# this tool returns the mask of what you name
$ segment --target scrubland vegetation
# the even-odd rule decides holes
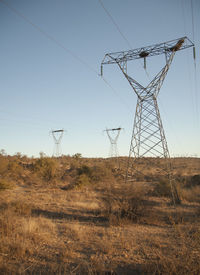
[[[136,181],[124,183],[127,158],[120,158],[118,162],[114,159],[92,159],[82,158],[79,154],[57,158],[49,158],[43,154],[37,159],[19,155],[8,156],[1,152],[0,157],[0,274],[200,274],[200,158],[179,158],[173,159],[173,173],[181,200],[181,204],[174,207],[171,201],[171,191],[169,183],[161,175],[155,183],[151,180],[154,172],[148,167],[143,167],[151,174],[144,179],[141,175]],[[163,160],[155,159],[158,164]]]

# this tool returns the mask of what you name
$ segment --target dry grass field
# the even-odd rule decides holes
[[[32,159],[18,155],[14,156],[8,156],[0,155],[0,274],[200,274],[200,158],[180,158],[172,159],[173,165],[173,172],[181,200],[181,204],[175,207],[171,201],[170,187],[167,181],[159,178],[156,183],[141,177],[138,181],[124,183],[124,179],[126,158],[120,158],[120,170],[114,159],[86,159],[79,156],[69,157],[63,157],[58,159],[42,156],[38,159]]]

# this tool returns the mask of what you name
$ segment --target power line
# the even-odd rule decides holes
[[[193,111],[194,121],[193,119],[194,127],[196,127],[196,123],[198,124],[199,119],[198,102],[197,82],[196,64],[195,51],[195,46],[193,48],[194,66],[194,79],[192,79],[192,74],[189,62],[189,53],[187,53],[187,63],[188,77],[189,83],[194,83],[194,86],[189,86],[191,90],[191,99],[193,107],[192,109]],[[195,45],[194,25],[194,18],[193,5],[193,1],[191,0],[190,3],[191,4],[187,7],[191,9],[192,33],[192,38],[194,45]],[[186,20],[185,13],[184,2],[183,0],[179,0],[181,1],[181,5],[183,21],[184,31],[186,37]]]
[[[32,27],[38,31],[47,38],[53,42],[59,47],[72,56],[81,63],[89,69],[98,76],[100,76],[99,72],[84,60],[69,49],[67,48],[54,37],[42,29],[41,27],[34,23],[28,18],[23,14],[3,0],[0,0],[0,2],[1,2],[5,5],[13,12],[23,19],[25,21],[31,25]],[[127,109],[128,105],[122,99],[117,92],[105,78],[102,78],[103,80],[110,89],[120,98],[120,102],[122,102],[126,107]]]
[[[101,0],[98,0],[100,4],[108,16],[115,26],[120,34],[127,43],[130,48],[132,48],[132,46],[128,40],[125,36],[120,29],[118,25],[115,21],[111,15],[108,11],[103,4]]]
[[[118,98],[119,96],[119,98],[121,101],[126,107],[126,109],[127,107],[129,111],[132,115],[132,111],[131,110],[122,97],[120,96],[119,95],[117,92],[110,84],[104,77],[103,75],[102,77],[101,77],[103,81],[107,84],[108,88],[109,86],[110,88],[114,93]]]
[[[185,17],[185,13],[184,9],[183,0],[179,0],[181,1],[181,6],[183,19],[183,23],[185,36],[186,36],[186,25],[185,20],[186,22]]]
[[[128,46],[132,49],[133,48],[131,44],[124,34],[122,32],[119,27],[119,26],[113,18],[111,14],[108,11],[103,4],[101,0],[98,0],[100,4],[104,10],[105,12],[108,16],[112,22],[115,26],[118,31],[122,37],[126,42]],[[140,61],[141,66],[143,67],[148,78],[150,79],[149,75],[146,69],[146,63],[144,63],[144,67]],[[144,60],[145,62],[145,59]]]
[[[193,6],[193,1],[191,0],[191,6],[192,20],[192,29],[193,39],[193,43],[195,41],[194,36],[194,19]]]
[[[84,60],[77,55],[69,49],[67,48],[54,37],[45,31],[40,27],[36,24],[34,23],[23,14],[3,0],[0,0],[0,2],[1,2],[5,5],[16,14],[28,23],[34,28],[42,34],[47,38],[53,42],[58,46],[63,49],[63,50],[71,55],[81,63],[89,68],[89,69],[97,74],[98,74],[98,71],[91,66]]]
[[[193,51],[194,63],[194,80],[195,88],[194,86],[195,92],[195,99],[196,105],[197,121],[199,125],[199,118],[198,101],[198,96],[197,83],[197,79],[196,64],[196,60],[195,47],[193,47]],[[193,3],[193,1],[191,0],[191,7],[192,23],[192,31],[193,43],[195,43],[195,35],[194,20]]]

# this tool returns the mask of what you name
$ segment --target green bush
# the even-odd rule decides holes
[[[82,154],[81,153],[77,153],[72,156],[72,157],[76,159],[78,159],[82,158]]]
[[[41,177],[45,180],[48,181],[50,181],[56,177],[58,170],[58,165],[57,161],[51,158],[44,157],[40,157],[42,158],[37,159],[34,165],[33,170]]]
[[[90,178],[85,174],[80,174],[82,175],[78,175],[75,182],[75,188],[78,188],[91,184]]]
[[[113,178],[113,176],[111,172],[112,171],[108,169],[104,166],[92,166],[92,167],[85,165],[80,166],[82,167],[76,168],[76,177],[75,182],[74,184],[76,188],[79,187],[91,184],[95,184],[99,182]]]
[[[79,175],[80,175],[84,174],[88,176],[89,177],[93,176],[92,175],[92,168],[86,165],[82,165],[81,167],[77,169],[78,176]]]
[[[84,165],[77,169],[78,175],[80,175],[84,174],[88,176],[93,183],[94,181],[94,183],[102,181],[106,179],[113,178],[113,176],[111,170],[104,166],[94,166],[90,167],[86,165]]]

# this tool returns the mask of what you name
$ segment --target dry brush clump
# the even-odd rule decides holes
[[[48,182],[56,178],[58,169],[58,163],[55,159],[46,157],[42,157],[38,159],[37,159],[34,164],[33,169],[34,172],[38,174],[41,178]]]
[[[126,184],[120,186],[110,185],[108,189],[103,193],[102,199],[104,206],[104,215],[108,220],[110,225],[118,225],[123,224],[127,222],[137,222],[143,217],[144,217],[147,211],[147,207],[145,203],[145,191],[143,187],[138,186],[134,186]]]
[[[169,179],[163,178],[162,178],[158,181],[159,182],[154,184],[154,188],[152,194],[153,195],[159,197],[171,197],[172,193],[172,191]]]
[[[96,166],[81,165],[80,167],[76,169],[76,174],[74,183],[74,187],[77,188],[78,188],[89,185],[94,185],[101,182],[106,182],[114,180],[114,176],[112,172],[111,168],[107,167],[104,165],[98,165],[100,166],[94,165]]]
[[[0,191],[2,190],[11,189],[15,187],[17,182],[19,182],[23,174],[23,170],[18,163],[18,161],[14,159],[11,159],[5,156],[0,155]]]
[[[8,189],[12,189],[15,185],[15,183],[13,181],[8,178],[0,178],[0,191]]]
[[[198,174],[191,176],[187,177],[186,176],[182,182],[181,182],[179,186],[180,192],[182,199],[187,201],[190,202],[200,202],[200,174]]]

